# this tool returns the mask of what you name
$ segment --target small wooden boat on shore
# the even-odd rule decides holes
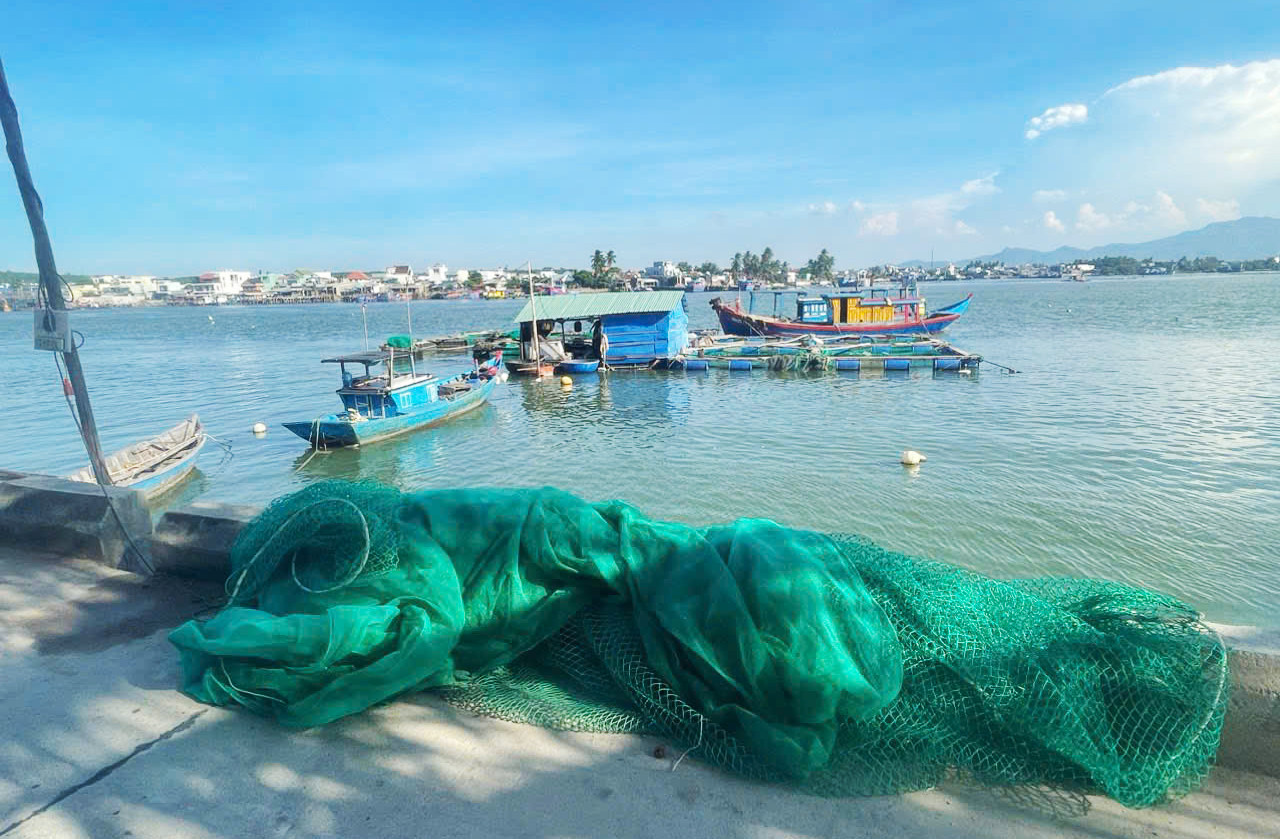
[[[195,467],[196,457],[206,441],[207,435],[196,413],[162,433],[113,453],[104,459],[112,485],[142,491],[147,498],[153,498],[175,487],[191,475]],[[90,483],[97,482],[91,467],[85,467],[67,476],[72,480]]]
[[[411,354],[407,354],[410,364],[409,372],[396,371],[395,351],[370,351],[325,359],[321,363],[337,363],[341,369],[342,385],[337,391],[345,411],[310,420],[284,423],[285,427],[317,448],[362,445],[445,422],[483,405],[502,378],[501,354],[476,364],[475,368],[440,377],[417,371]],[[363,366],[363,375],[353,375],[347,368],[347,364]]]
[[[815,335],[823,337],[922,333],[929,334],[943,330],[967,311],[973,295],[929,313],[923,298],[902,288],[896,296],[889,296],[887,290],[872,289],[858,292],[827,294],[816,297],[797,296],[795,319],[755,314],[742,308],[740,301],[725,303],[718,297],[710,301],[724,332],[733,335],[771,337]]]

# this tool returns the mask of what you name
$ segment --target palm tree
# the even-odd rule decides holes
[[[765,280],[772,281],[775,277],[777,264],[771,247],[766,246],[760,257],[760,272]]]
[[[742,254],[739,252],[734,254],[730,269],[735,278],[742,272],[743,266]]]
[[[609,250],[605,256],[606,264],[606,269],[610,271],[614,268],[616,261],[616,256],[614,250]]]
[[[591,262],[592,272],[597,279],[601,277],[605,270],[606,260],[605,255],[598,249],[593,252]]]

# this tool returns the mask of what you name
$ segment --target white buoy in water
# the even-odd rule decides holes
[[[901,463],[906,466],[917,466],[921,463],[927,460],[926,456],[915,450],[904,450],[901,455]]]
[[[209,322],[213,323],[214,322],[214,317],[211,315],[206,316],[208,317]]]
[[[252,429],[253,433],[258,436],[265,435],[268,429],[267,425],[260,421],[253,424]]]
[[[560,380],[561,387],[570,388],[573,386],[573,379],[567,375],[563,375]]]

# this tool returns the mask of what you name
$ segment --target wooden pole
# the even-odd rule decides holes
[[[528,268],[528,277],[530,293],[530,304],[532,320],[532,343],[535,367],[535,379],[543,379],[538,333],[538,323],[536,309],[536,298],[530,261]]]
[[[33,237],[40,284],[49,307],[60,310],[66,308],[52,247],[44,220],[42,202],[35,188],[24,150],[16,106],[10,93],[2,62],[0,62],[0,119],[6,139],[6,146],[26,212]],[[96,480],[105,486],[112,483],[104,461],[95,421],[81,364],[73,342],[69,351],[62,353],[72,387],[82,435]]]

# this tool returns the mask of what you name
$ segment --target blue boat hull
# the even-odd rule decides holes
[[[438,425],[480,407],[486,402],[497,383],[497,378],[490,378],[475,385],[471,391],[451,399],[432,403],[419,409],[384,418],[376,418],[353,422],[348,421],[345,414],[333,414],[308,422],[283,423],[284,427],[318,448],[363,445],[413,431]]]
[[[586,374],[598,372],[600,362],[596,360],[589,361],[583,360],[560,361],[556,366],[555,370],[559,373],[570,374]]]

